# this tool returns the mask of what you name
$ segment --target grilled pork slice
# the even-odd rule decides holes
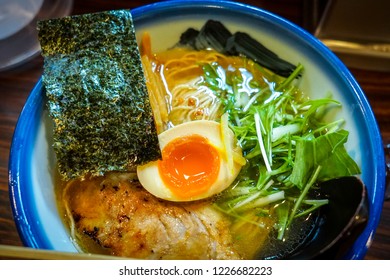
[[[127,178],[119,178],[127,175],[119,175],[112,174],[104,178],[96,178],[89,180],[76,180],[68,183],[64,191],[63,198],[65,207],[74,227],[75,235],[83,240],[90,239],[97,245],[105,249],[112,255],[135,258],[152,259],[240,259],[241,257],[234,247],[229,229],[229,222],[207,202],[175,203],[159,200],[143,189],[138,183]]]

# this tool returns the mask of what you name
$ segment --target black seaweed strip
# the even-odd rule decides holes
[[[246,33],[242,32],[231,33],[221,22],[213,20],[208,20],[199,31],[193,28],[188,28],[181,36],[177,46],[186,46],[198,50],[211,48],[217,51],[225,54],[234,56],[238,55],[242,55],[251,59],[260,65],[283,77],[288,77],[295,70],[296,66],[281,58],[269,49]]]
[[[150,105],[130,11],[125,10],[82,15],[42,21],[38,23],[39,38],[44,59],[44,71],[43,80],[48,100],[49,113],[54,122],[54,148],[57,158],[60,174],[66,179],[84,176],[88,174],[100,175],[108,171],[124,171],[132,169],[137,165],[161,158],[156,130]]]

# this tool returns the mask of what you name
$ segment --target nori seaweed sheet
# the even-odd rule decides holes
[[[108,171],[125,171],[133,169],[138,165],[157,159],[161,157],[157,134],[150,104],[131,15],[130,10],[118,10],[47,20],[38,22],[38,32],[44,64],[43,82],[46,91],[49,114],[54,122],[54,141],[53,146],[57,159],[59,171],[64,180],[89,175],[101,175]]]

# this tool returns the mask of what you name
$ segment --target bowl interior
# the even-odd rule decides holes
[[[346,128],[350,133],[347,149],[363,170],[361,177],[367,187],[370,204],[370,217],[367,228],[355,243],[346,257],[354,259],[363,258],[372,237],[378,224],[383,201],[384,181],[384,156],[380,134],[372,111],[363,93],[350,73],[340,61],[319,41],[298,27],[274,15],[260,9],[236,3],[219,1],[173,1],[158,3],[134,9],[132,13],[138,38],[144,31],[150,32],[152,39],[152,47],[154,51],[163,50],[173,46],[179,40],[179,35],[189,27],[199,28],[208,19],[220,20],[232,31],[245,31],[283,58],[293,63],[302,63],[306,69],[300,87],[312,98],[323,97],[330,93],[344,105],[338,116],[346,119]],[[51,146],[52,126],[45,107],[45,96],[42,86],[43,82],[39,81],[32,91],[20,116],[15,132],[10,157],[10,193],[16,223],[21,237],[25,245],[30,247],[66,251],[76,251],[57,209],[53,175],[55,166],[55,156]]]

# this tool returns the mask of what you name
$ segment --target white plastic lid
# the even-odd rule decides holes
[[[38,34],[36,26],[37,20],[42,20],[52,18],[62,17],[70,14],[73,5],[73,1],[49,0],[0,0],[0,71],[3,71],[25,62],[36,55],[40,52],[40,46],[38,40]]]
[[[29,24],[36,16],[42,5],[43,0],[0,0],[0,41],[16,33],[20,30]]]

